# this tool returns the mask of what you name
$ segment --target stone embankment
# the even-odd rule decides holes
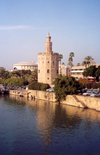
[[[61,102],[61,103],[73,106],[84,108],[89,108],[94,109],[98,111],[100,111],[100,98],[90,97],[90,96],[74,95],[67,95],[65,100]],[[40,91],[34,90],[21,91],[15,90],[10,90],[10,92],[9,93],[13,95],[17,95],[21,97],[32,98],[30,99],[35,98],[48,101],[52,102],[56,102],[55,95],[55,93],[53,92]]]

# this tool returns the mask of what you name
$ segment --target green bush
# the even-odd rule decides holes
[[[49,84],[46,84],[40,83],[36,81],[32,82],[34,83],[29,84],[29,89],[34,90],[41,90],[45,91],[46,89],[50,88]]]
[[[41,90],[45,91],[46,89],[50,88],[49,84],[42,84],[41,89]]]

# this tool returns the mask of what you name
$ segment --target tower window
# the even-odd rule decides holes
[[[49,64],[49,61],[48,62]]]
[[[57,69],[57,73],[58,75],[58,71]]]
[[[47,73],[49,73],[49,69],[48,68]]]

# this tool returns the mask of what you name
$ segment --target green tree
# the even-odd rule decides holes
[[[95,73],[96,77],[96,80],[99,81],[100,73],[100,67],[99,65]]]
[[[91,66],[87,68],[84,70],[83,75],[87,77],[87,76],[96,77],[96,71],[97,69],[95,65],[91,65]]]
[[[75,92],[79,89],[81,89],[81,84],[79,84],[79,82],[74,79],[76,78],[69,76],[61,76],[61,75],[57,77],[54,82],[55,86],[54,88],[55,92],[55,97],[56,99],[60,104],[61,100],[65,100],[66,95],[71,94],[77,93]]]
[[[32,75],[34,80],[37,80],[38,76],[37,70],[33,70],[35,71],[32,71],[31,75]]]
[[[82,62],[82,66],[83,66],[87,67],[87,63],[88,62],[84,61]]]
[[[0,69],[0,77],[3,78],[4,76],[5,70],[4,69]]]

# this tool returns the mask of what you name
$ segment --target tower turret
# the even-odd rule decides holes
[[[48,33],[47,40],[45,43],[45,53],[49,53],[47,54],[52,53],[52,46],[51,37]]]

